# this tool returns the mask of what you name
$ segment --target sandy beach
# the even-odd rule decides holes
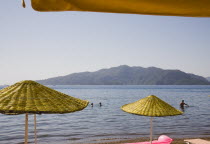
[[[124,140],[120,139],[104,139],[100,141],[101,140],[99,140],[94,143],[87,143],[90,144],[119,144],[128,143],[143,142],[148,141],[149,138],[137,138],[133,139],[122,139]],[[193,137],[189,138],[172,138],[173,140],[174,141],[170,144],[185,144],[187,143],[183,140],[190,139],[199,139],[206,140],[210,142],[210,137],[200,137],[202,138],[196,137]],[[103,142],[105,141],[110,141],[108,142]],[[203,143],[198,143],[201,144]]]

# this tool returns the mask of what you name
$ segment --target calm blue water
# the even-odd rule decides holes
[[[154,118],[154,138],[157,138],[160,134],[165,134],[173,138],[186,137],[201,137],[210,136],[210,96],[210,86],[50,86],[51,88],[75,97],[89,101],[94,103],[94,107],[89,106],[82,111],[68,114],[45,114],[37,116],[38,142],[40,144],[69,144],[98,142],[101,140],[105,141],[119,139],[142,137],[149,137],[150,119],[149,117],[134,115],[123,112],[120,108],[122,105],[133,102],[152,94],[157,96],[170,104],[179,110],[179,104],[183,98],[190,107],[185,109],[185,113],[183,115],[170,117]],[[11,116],[0,114],[0,144],[15,144],[22,143],[24,139],[24,115]],[[29,142],[33,143],[33,115],[29,115]],[[99,107],[99,102],[103,103],[103,107]]]

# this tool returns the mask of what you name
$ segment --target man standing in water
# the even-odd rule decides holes
[[[190,106],[183,101],[185,100],[182,100],[181,104],[180,102],[180,106],[183,110],[184,109],[184,105],[188,106],[188,107]]]

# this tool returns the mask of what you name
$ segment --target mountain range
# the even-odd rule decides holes
[[[205,78],[210,82],[210,77]]]
[[[43,80],[39,80],[36,82],[38,82],[45,85],[210,85],[210,83],[206,78],[196,75],[188,73],[183,72],[179,70],[166,70],[154,67],[145,68],[136,66],[132,67],[125,65],[121,65],[121,66],[109,68],[110,69],[103,69],[93,72],[85,72],[75,73],[64,76],[55,77]]]

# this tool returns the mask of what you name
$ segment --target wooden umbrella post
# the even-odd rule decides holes
[[[36,123],[36,114],[34,114],[34,134],[35,140],[35,144],[37,144],[37,136]]]
[[[28,144],[28,113],[26,113],[25,116],[25,144]]]
[[[152,141],[153,137],[152,139],[153,135],[153,117],[151,117],[150,120],[150,144],[152,144]]]

